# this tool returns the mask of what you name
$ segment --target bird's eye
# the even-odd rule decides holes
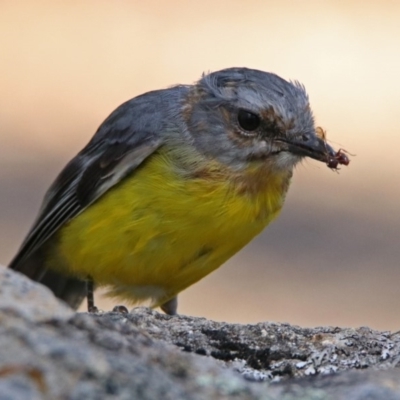
[[[238,121],[241,128],[247,131],[253,131],[257,129],[260,125],[260,117],[257,115],[253,113],[243,109],[240,109],[238,113]]]

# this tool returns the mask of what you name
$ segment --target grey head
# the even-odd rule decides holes
[[[183,113],[194,145],[203,153],[237,169],[245,168],[250,162],[263,160],[277,169],[291,168],[305,156],[326,162],[328,155],[334,151],[316,133],[313,116],[304,86],[297,82],[289,82],[271,73],[245,68],[230,68],[205,75],[193,86],[189,93]]]

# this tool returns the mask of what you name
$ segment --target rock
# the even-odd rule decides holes
[[[59,319],[66,319],[70,317],[74,314],[73,310],[56,299],[51,291],[42,285],[40,285],[28,279],[23,275],[8,269],[0,265],[0,311],[2,315],[9,313],[20,315],[23,319],[33,322],[38,322],[50,319],[56,317]]]
[[[313,375],[324,375],[337,372],[370,368],[386,370],[400,365],[400,332],[395,333],[375,331],[366,327],[355,329],[351,328],[323,327],[311,329],[292,325],[266,322],[250,325],[230,324],[183,316],[168,316],[145,308],[135,308],[130,314],[109,316],[116,321],[125,318],[144,330],[155,339],[160,339],[173,344],[188,352],[210,356],[222,362],[225,366],[233,368],[242,373],[248,380],[257,381],[271,380],[275,382],[290,378],[296,378]]]
[[[260,323],[253,325],[228,324],[184,316],[169,316],[144,308],[138,308],[127,314],[114,312],[94,314],[75,313],[62,304],[45,288],[12,271],[0,267],[0,399],[152,399],[253,399],[276,400],[304,399],[389,400],[400,399],[400,369],[396,368],[400,357],[400,335],[374,331],[368,328],[353,329],[327,328],[305,329],[287,324]]]

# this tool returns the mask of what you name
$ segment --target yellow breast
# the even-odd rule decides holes
[[[164,153],[156,153],[146,163],[61,229],[59,236],[59,244],[49,261],[49,267],[61,266],[70,272],[83,277],[89,275],[101,285],[109,286],[112,294],[134,302],[149,298],[157,305],[166,301],[217,268],[245,245],[267,225],[280,211],[290,178],[290,171],[272,175],[258,165],[241,173],[230,173],[213,164],[213,173],[201,173],[184,177],[174,169],[169,158]]]

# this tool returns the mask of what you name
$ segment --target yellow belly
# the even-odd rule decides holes
[[[260,190],[248,192],[234,179],[221,173],[211,177],[184,178],[171,167],[171,161],[163,154],[155,154],[138,170],[104,195],[96,202],[60,230],[54,254],[49,259],[48,266],[65,268],[69,273],[84,277],[90,275],[100,285],[109,285],[111,295],[135,302],[150,298],[155,306],[163,303],[217,268],[251,240],[256,235],[276,216],[281,208],[287,187],[289,173],[270,176]]]

